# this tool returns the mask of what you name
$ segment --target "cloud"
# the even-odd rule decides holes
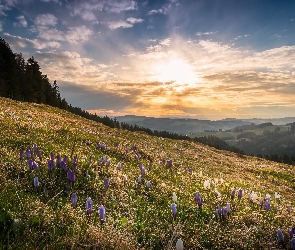
[[[134,26],[132,24],[125,21],[115,21],[113,22],[109,22],[108,25],[110,29],[125,28],[130,28]]]
[[[53,26],[53,27],[57,25],[57,18],[53,15],[49,13],[50,14],[41,14],[36,17],[35,22],[34,20],[35,25],[40,26]]]
[[[88,10],[83,11],[81,14],[80,12],[80,16],[85,20],[90,21],[95,21],[96,19],[95,15],[90,11]]]
[[[143,22],[144,20],[140,18],[129,17],[131,18],[127,18],[127,21],[132,24],[139,23]]]
[[[94,16],[93,12],[103,12],[116,13],[120,13],[125,11],[136,10],[138,9],[137,4],[137,2],[132,0],[99,0],[101,1],[93,0],[87,0],[83,1],[78,1],[75,3],[71,3],[66,6],[71,10],[71,14],[72,16],[76,16],[76,15],[80,16],[85,20],[90,20],[90,21],[94,20],[95,14]]]
[[[14,26],[17,27],[17,26],[20,27],[27,27],[28,23],[27,25],[27,21],[26,21],[24,16],[22,15],[21,15],[17,17],[18,21],[18,23],[14,23]]]
[[[180,1],[178,0],[170,0],[165,4],[161,7],[162,8],[150,10],[148,13],[148,15],[161,14],[167,14],[173,7],[178,6],[180,5]]]
[[[3,30],[3,23],[4,22],[0,21],[0,32],[4,31]]]
[[[148,1],[144,1],[146,2],[142,2],[142,6],[147,6],[148,5]]]
[[[72,43],[77,44],[75,43],[87,41],[89,38],[93,33],[93,32],[84,25],[83,26],[75,27],[69,27],[69,31],[67,31],[65,35],[65,39]]]
[[[216,32],[197,32],[196,34],[197,36],[208,35],[212,35],[218,33],[218,31],[214,31]]]
[[[57,25],[57,19],[54,15],[50,14],[41,14],[43,15],[38,15],[36,19],[35,20],[35,26],[30,30],[38,33],[38,37],[42,38],[49,41],[51,40],[56,41],[67,41],[71,43],[76,44],[79,42],[84,42],[88,40],[89,38],[93,33],[91,30],[84,25],[75,27],[67,27],[67,30],[65,31],[58,30],[58,29],[54,27]]]
[[[113,29],[122,28],[129,28],[133,27],[134,24],[143,22],[144,20],[140,18],[136,18],[130,17],[125,21],[121,21],[123,20],[110,22],[109,21],[108,26],[109,28],[113,30]]]
[[[0,1],[0,16],[6,16],[8,15],[4,12],[11,10],[10,6],[6,5],[2,5]]]
[[[60,43],[56,42],[41,42],[36,39],[31,39],[23,38],[19,36],[15,36],[11,35],[8,33],[4,33],[4,37],[7,42],[18,51],[19,51],[25,48],[31,48],[41,50],[41,49],[50,48],[58,48],[61,46]]]
[[[161,43],[158,44],[162,45],[169,46],[171,41],[170,38],[166,38],[168,39],[165,39],[159,42]]]

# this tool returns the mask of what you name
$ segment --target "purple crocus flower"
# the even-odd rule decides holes
[[[271,200],[267,199],[264,204],[264,209],[267,211],[271,210],[270,209],[270,201]]]
[[[171,167],[172,165],[172,160],[167,160],[166,165],[166,167]]]
[[[38,177],[34,177],[34,184],[35,188],[38,188],[40,183],[39,182]]]
[[[71,196],[71,201],[73,205],[73,207],[75,207],[77,203],[77,194],[75,193],[74,192]]]
[[[278,239],[280,244],[284,245],[284,236],[281,230],[279,229],[277,232]]]
[[[26,152],[26,157],[27,159],[31,158],[31,153],[29,149],[27,149]]]
[[[89,197],[86,202],[86,211],[88,215],[91,215],[92,211],[92,201],[90,197]]]
[[[117,166],[117,169],[120,170],[122,169],[122,163],[120,161]]]
[[[200,209],[202,206],[202,204],[203,200],[201,196],[200,197],[198,190],[195,194],[195,201],[196,203],[199,207]]]
[[[295,227],[293,227],[293,228],[288,230],[289,232],[289,234],[291,238],[295,237]]]
[[[111,164],[111,160],[109,158],[106,162],[106,166],[109,167]],[[121,165],[121,167],[122,167],[122,166]]]
[[[33,170],[33,160],[32,159],[28,159],[27,163],[30,170]]]
[[[138,177],[138,184],[140,184],[142,176],[140,174]]]
[[[243,190],[241,189],[239,189],[238,194],[238,198],[241,199],[243,194]]]
[[[99,215],[101,224],[105,223],[106,218],[106,214],[105,209],[103,205],[101,205],[99,209]]]
[[[147,181],[146,185],[149,190],[151,186],[151,182],[149,181]]]
[[[105,178],[107,179],[104,179],[104,185],[107,190],[109,186],[109,179]]]
[[[69,182],[72,183],[76,182],[75,181],[75,176],[74,171],[73,173],[70,169],[67,173],[67,177]]]
[[[24,151],[22,149],[20,152],[20,161],[23,161],[24,157]]]
[[[69,170],[68,169],[65,161],[61,161],[60,166],[60,168],[64,170],[65,171]]]
[[[234,199],[236,190],[236,186],[231,192],[231,199]]]
[[[68,160],[68,159],[69,158],[65,155],[63,159],[63,161],[66,165]]]
[[[176,219],[177,209],[177,205],[174,203],[172,203],[171,206],[171,210],[173,218]]]
[[[141,170],[141,175],[144,176],[146,172],[145,168],[143,166]]]
[[[48,172],[50,172],[50,170],[54,169],[54,162],[52,160],[48,160]]]
[[[143,162],[139,162],[139,167],[141,172],[142,170],[143,164],[141,163]]]
[[[38,172],[39,168],[38,164],[34,161],[32,163],[32,168],[37,172]]]

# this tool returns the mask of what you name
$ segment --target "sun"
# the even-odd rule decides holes
[[[174,82],[174,84],[178,86],[185,85],[191,85],[197,82],[198,80],[197,74],[194,70],[193,67],[183,60],[179,59],[173,59],[171,60],[159,63],[154,66],[154,77],[153,75],[154,80],[161,82]]]

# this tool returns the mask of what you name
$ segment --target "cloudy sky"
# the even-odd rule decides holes
[[[21,52],[26,60],[33,55],[38,62],[43,73],[47,75],[51,82],[56,80],[60,88],[62,96],[71,104],[101,115],[116,116],[130,114],[152,116],[188,117],[206,119],[265,117],[271,118],[278,117],[295,116],[295,0],[166,0],[162,1],[105,0],[0,0],[0,36],[8,42],[14,52]]]

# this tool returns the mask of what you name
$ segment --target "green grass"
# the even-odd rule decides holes
[[[257,158],[238,155],[230,152],[222,151],[192,142],[151,137],[144,133],[132,132],[110,128],[49,106],[17,102],[0,97],[0,243],[0,248],[5,249],[166,249],[174,249],[177,239],[182,238],[185,249],[280,249],[276,236],[276,231],[281,228],[289,245],[288,229],[294,225],[294,208],[290,215],[286,209],[289,204],[294,207],[294,167]],[[66,174],[58,168],[48,174],[47,163],[51,153],[69,156],[67,167],[72,168],[74,155],[78,156],[76,183],[72,186],[68,186]],[[29,170],[27,163],[19,160],[20,150],[30,149],[35,142],[43,156],[42,161],[35,159],[41,169],[37,172]],[[273,209],[267,212],[259,207],[259,201],[251,204],[246,196],[250,190],[256,192],[261,200],[267,194],[272,195],[271,206],[275,205],[274,192],[281,194],[282,198],[276,201],[280,208],[276,214]],[[225,220],[216,220],[213,215],[218,205],[222,206],[231,203],[232,210],[231,215]],[[173,191],[177,194],[177,217],[173,219],[170,209]],[[245,191],[242,199],[231,199],[230,194],[234,187],[241,188]],[[101,226],[97,210],[102,204],[106,209],[106,222]],[[87,218],[85,203],[89,196],[93,202],[93,212],[91,217]],[[135,184],[140,173],[139,162],[142,162],[147,171],[140,184]],[[204,199],[202,210],[195,204],[194,195],[197,190]],[[98,159],[104,156],[111,160],[111,166],[97,165]],[[75,192],[78,197],[77,207],[73,207],[70,200],[70,195]],[[35,176],[39,177],[40,185],[36,190],[32,182]],[[105,150],[95,148],[98,141],[108,145]],[[106,190],[103,183],[105,178],[110,178],[110,187]],[[172,167],[166,167],[165,162],[170,159],[174,160]],[[205,189],[203,183],[210,179],[210,189]],[[214,193],[216,187],[221,194],[221,198],[217,199]],[[127,186],[123,184],[123,175],[127,175]],[[123,163],[122,171],[116,168],[119,162]],[[147,190],[146,183],[151,180],[151,189]],[[151,159],[153,168],[147,170]],[[87,163],[91,155],[92,164]]]

